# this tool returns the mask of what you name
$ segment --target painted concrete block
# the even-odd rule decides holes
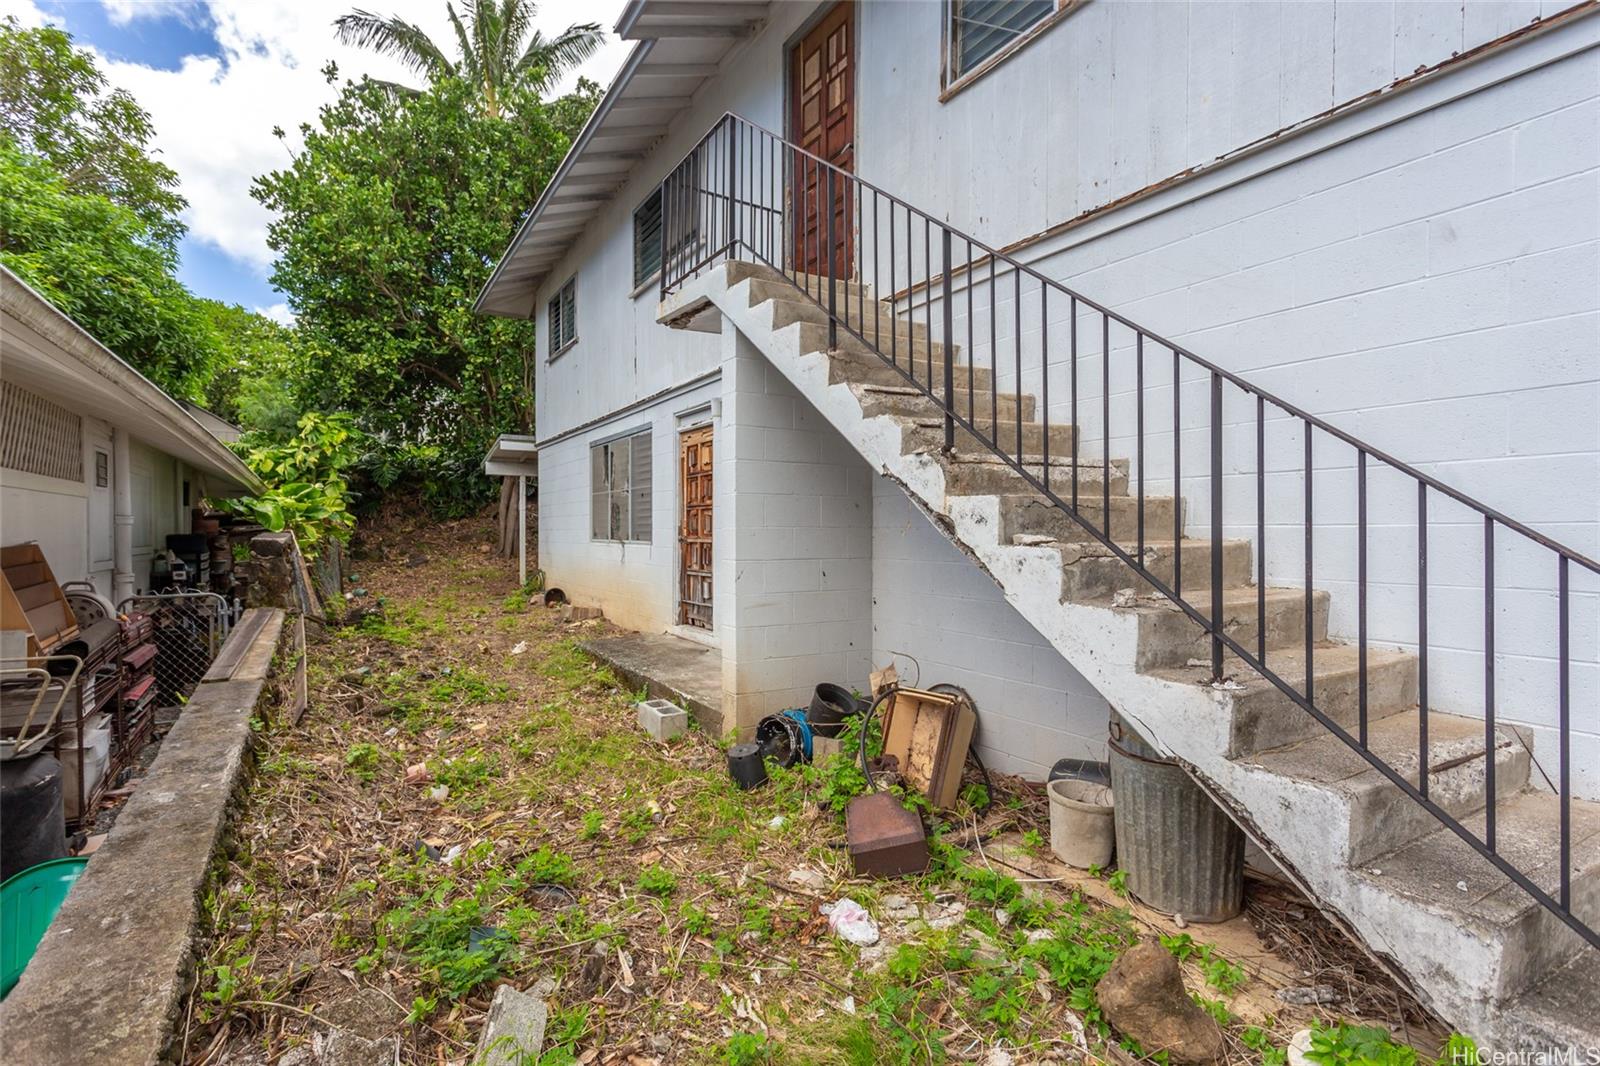
[[[662,699],[652,699],[637,703],[636,708],[639,725],[655,740],[664,742],[684,733],[688,727],[688,713],[669,701]]]

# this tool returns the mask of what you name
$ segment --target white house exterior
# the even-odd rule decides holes
[[[0,267],[0,387],[4,391],[3,451],[0,455],[0,544],[39,543],[58,582],[91,581],[98,592],[116,602],[148,588],[151,560],[170,534],[191,531],[190,509],[203,499],[261,490],[260,482],[221,442],[178,403],[104,347],[11,272]]]
[[[1534,2],[896,2],[660,5],[634,0],[617,29],[639,44],[479,297],[479,311],[537,318],[546,356],[538,365],[539,559],[549,582],[625,626],[710,642],[722,659],[722,730],[744,730],[769,711],[805,704],[819,680],[864,686],[871,666],[895,659],[903,677],[965,685],[981,710],[979,745],[989,765],[1039,778],[1061,756],[1103,758],[1109,709],[1130,716],[1201,776],[1303,884],[1413,978],[1446,1016],[1508,1041],[1553,1042],[1569,1031],[1525,1005],[1538,981],[1573,958],[1576,926],[1600,927],[1600,881],[1580,842],[1599,843],[1600,677],[1600,375],[1600,5]],[[858,179],[995,250],[1009,269],[1063,285],[1300,411],[1261,416],[1235,396],[1216,408],[1228,431],[1209,475],[1207,373],[1163,350],[1136,392],[1133,336],[1100,346],[1098,313],[1065,298],[969,312],[965,293],[991,291],[971,258],[944,296],[862,202],[841,215],[857,263],[899,262],[899,282],[849,265],[894,320],[914,315],[937,340],[945,310],[964,351],[990,351],[978,365],[1059,427],[1075,425],[1083,462],[1139,457],[1126,471],[1185,501],[1183,537],[1208,537],[1212,476],[1223,488],[1214,528],[1240,548],[1240,589],[1306,585],[1306,618],[1321,656],[1365,648],[1397,670],[1389,723],[1475,743],[1477,806],[1435,781],[1434,806],[1481,824],[1490,764],[1545,807],[1571,818],[1558,853],[1571,882],[1529,877],[1563,903],[1505,917],[1364,877],[1362,862],[1406,840],[1356,785],[1305,782],[1336,757],[1240,741],[1254,674],[1212,688],[1206,659],[1146,661],[1154,606],[1105,594],[1082,609],[1054,585],[1069,554],[1059,536],[1014,537],[1006,497],[956,488],[957,456],[909,446],[826,343],[825,309],[748,267],[760,247],[719,255],[709,210],[662,224],[651,212],[656,191],[692,150],[699,175],[723,164],[696,144],[719,124],[740,131],[725,186],[694,185],[701,202],[761,185],[762,159],[809,135],[805,60],[821,54],[828,113],[849,109],[848,143],[822,140],[841,181]],[[650,267],[682,246],[711,260],[662,286]],[[798,212],[780,177],[776,198],[734,200],[744,219]],[[708,430],[712,448],[709,549],[696,467]],[[1421,849],[1458,845],[1412,798]],[[1301,466],[1303,419],[1338,431]],[[710,570],[710,628],[691,588],[684,569]],[[1080,378],[1095,402],[1073,410],[1068,384]],[[1431,748],[1428,775],[1463,764]],[[1391,478],[1390,456],[1431,480]],[[1418,779],[1403,750],[1385,765]],[[987,361],[1014,339],[1017,364]],[[1474,844],[1452,870],[1494,851]],[[760,222],[729,224],[748,243]],[[771,265],[797,266],[789,247]]]

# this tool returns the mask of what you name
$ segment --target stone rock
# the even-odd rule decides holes
[[[398,1036],[376,1039],[369,1039],[348,1030],[335,1028],[329,1031],[323,1040],[320,1055],[321,1066],[391,1066],[398,1061],[400,1040]]]
[[[886,917],[895,920],[905,920],[914,919],[920,916],[920,908],[904,895],[893,894],[883,897],[881,901]]]
[[[1147,942],[1134,946],[1118,958],[1096,987],[1096,999],[1107,1020],[1119,1031],[1137,1041],[1148,1055],[1166,1051],[1173,1062],[1210,1063],[1220,1060],[1227,1048],[1218,1023],[1190,998],[1181,976],[1176,958],[1160,944]]]
[[[333,1028],[370,1040],[377,1040],[391,1034],[401,1022],[400,1012],[391,1000],[375,988],[363,987],[348,995],[332,997],[318,1016]]]
[[[828,881],[825,875],[818,871],[806,868],[798,868],[788,872],[786,879],[791,883],[814,890],[821,890],[827,886]]]
[[[936,913],[931,911],[927,917],[927,924],[931,929],[938,930],[950,929],[960,924],[964,920],[967,908],[964,902],[957,900],[946,904]]]
[[[474,1066],[514,1066],[537,1059],[541,1052],[548,1019],[548,1009],[544,1001],[503,983],[496,989],[473,1060]]]

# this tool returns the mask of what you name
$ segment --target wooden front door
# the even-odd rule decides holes
[[[713,486],[713,439],[711,426],[702,426],[680,434],[680,495],[682,510],[679,526],[680,564],[679,623],[709,630],[712,626]]]
[[[854,155],[853,5],[848,1],[837,4],[792,50],[790,139],[806,151],[848,173],[853,173]],[[826,273],[828,240],[827,169],[806,157],[795,157],[791,199],[794,207],[794,263],[799,270],[814,273]],[[853,275],[853,192],[841,175],[835,175],[832,211],[834,218],[834,268],[837,278]]]

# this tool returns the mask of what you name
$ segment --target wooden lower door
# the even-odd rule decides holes
[[[701,426],[680,434],[680,497],[682,510],[679,526],[680,563],[678,620],[680,624],[710,630],[712,626],[713,492],[714,461],[712,426]]]

